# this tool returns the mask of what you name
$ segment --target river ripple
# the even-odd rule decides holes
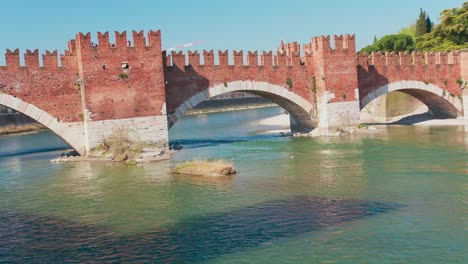
[[[30,135],[0,137],[0,263],[64,263],[160,262],[167,263],[379,263],[386,262],[417,263],[461,263],[467,261],[467,211],[468,139],[465,127],[391,127],[382,133],[371,135],[353,135],[335,138],[294,139],[263,134],[258,132],[283,127],[258,125],[258,120],[278,114],[281,110],[273,108],[250,111],[214,114],[188,118],[177,124],[170,132],[171,140],[186,146],[172,161],[134,167],[96,163],[52,164],[47,161],[62,152],[65,144],[48,132]],[[239,173],[235,176],[218,179],[170,175],[170,169],[176,161],[197,158],[223,158],[233,161]]]

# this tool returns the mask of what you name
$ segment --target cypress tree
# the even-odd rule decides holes
[[[378,40],[375,34],[374,37],[373,44],[375,44]]]
[[[421,7],[418,20],[416,22],[416,32],[415,36],[418,37],[419,37],[427,33],[428,31],[427,24],[428,26],[427,20],[428,16],[427,18],[426,12],[422,10],[422,8]]]
[[[429,19],[429,15],[427,15],[426,20],[426,33],[430,33],[432,31],[433,25],[433,24],[430,18]]]

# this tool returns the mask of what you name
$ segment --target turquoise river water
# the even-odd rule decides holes
[[[256,121],[279,114],[278,107],[256,110],[213,114],[186,118],[171,129],[170,139],[185,146],[172,160],[140,166],[85,162],[64,164],[51,164],[49,160],[58,156],[67,146],[48,131],[35,134],[0,137],[0,263],[468,263],[467,217],[468,207],[468,129],[462,126],[438,127],[393,126],[380,133],[356,134],[333,138],[290,138],[262,132],[282,127],[261,125]],[[170,168],[177,162],[195,158],[221,158],[233,161],[239,173],[231,177],[211,178],[170,175]]]

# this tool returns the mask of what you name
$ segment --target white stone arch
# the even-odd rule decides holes
[[[295,119],[300,127],[304,129],[312,129],[316,127],[315,122],[310,118],[315,108],[312,104],[300,96],[283,87],[265,82],[251,81],[232,81],[234,82],[222,83],[209,88],[193,96],[177,107],[174,113],[168,115],[169,128],[171,127],[191,109],[202,102],[219,95],[230,92],[247,92],[261,96],[270,99],[288,111]]]
[[[65,123],[61,122],[46,112],[39,108],[18,98],[8,94],[0,93],[0,105],[2,105],[12,109],[25,115],[40,123],[50,130],[55,134],[62,139],[80,154],[85,154],[85,148],[83,132],[83,126],[81,122],[69,122]]]
[[[456,96],[452,97],[449,93],[445,91],[436,85],[419,81],[413,81],[405,80],[384,85],[375,90],[362,99],[360,101],[360,108],[363,109],[371,102],[382,95],[395,91],[403,92],[416,98],[426,105],[436,116],[444,118],[454,118],[463,115],[463,105],[461,100]]]

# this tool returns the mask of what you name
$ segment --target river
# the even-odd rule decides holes
[[[290,138],[262,132],[283,127],[259,125],[257,121],[281,113],[278,107],[186,117],[170,130],[171,141],[178,142],[185,147],[172,160],[140,166],[85,162],[64,164],[51,164],[49,160],[59,155],[67,146],[50,132],[0,137],[0,263],[142,263],[447,263],[466,263],[468,259],[467,219],[468,129],[462,126],[436,127],[392,126],[380,133],[356,134],[333,138]],[[215,179],[210,178],[170,175],[170,169],[176,162],[194,158],[221,158],[233,161],[238,172],[235,176]]]

